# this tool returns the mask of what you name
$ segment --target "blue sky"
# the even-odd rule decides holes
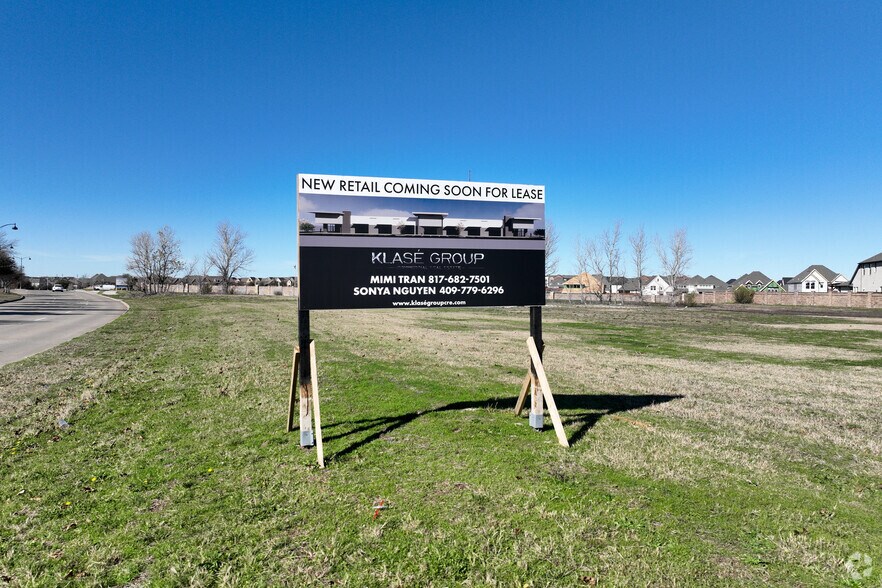
[[[547,214],[561,233],[562,271],[574,271],[572,246],[578,233],[590,238],[620,219],[626,235],[642,225],[650,236],[685,226],[695,251],[690,272],[729,278],[756,269],[778,278],[819,262],[850,277],[857,261],[882,251],[882,5],[877,2],[310,2],[5,2],[0,7],[0,223],[18,222],[15,235],[29,275],[122,273],[131,235],[167,224],[176,229],[188,257],[207,251],[219,220],[241,225],[256,256],[251,275],[290,275],[296,260],[295,176],[298,172],[439,179],[466,179],[547,185]]]

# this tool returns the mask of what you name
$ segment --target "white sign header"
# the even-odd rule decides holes
[[[298,174],[297,179],[298,193],[306,194],[341,195],[463,200],[523,202],[545,204],[545,186],[535,185],[416,179],[304,174]]]

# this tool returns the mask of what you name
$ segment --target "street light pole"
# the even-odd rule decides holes
[[[26,258],[29,262],[31,259],[30,257],[18,256],[19,263],[18,266],[21,276],[19,280],[19,288],[23,287],[22,286],[22,279],[26,278],[25,271],[23,264],[23,262]]]
[[[8,224],[0,225],[0,229],[1,229],[8,226],[12,226],[12,230],[14,231],[18,230],[17,223],[6,223]]]

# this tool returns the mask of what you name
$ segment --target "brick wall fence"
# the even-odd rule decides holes
[[[809,293],[789,292],[785,293],[769,292],[757,292],[754,297],[754,304],[773,305],[816,306],[851,308],[882,308],[882,293],[860,292],[830,292],[823,293]],[[727,303],[734,301],[734,294],[730,291],[725,292],[718,292],[698,293],[696,299],[701,304]]]
[[[804,293],[795,293],[757,292],[754,297],[754,304],[765,305],[782,305],[857,308],[882,308],[882,293],[848,292]],[[715,304],[734,303],[734,295],[732,291],[723,292],[704,292],[696,294],[696,302],[700,304]],[[581,304],[583,297],[576,293],[549,292],[546,298],[550,301],[566,301]],[[612,298],[614,304],[633,304],[642,301],[637,294],[614,294]],[[644,296],[642,302],[652,303],[672,303],[670,295],[662,296]],[[597,296],[589,293],[583,298],[586,303],[599,303]],[[682,300],[684,295],[679,295],[677,299]]]
[[[576,304],[576,303],[597,304],[601,303],[606,305],[608,296],[604,294],[602,302],[595,293],[582,294],[570,292],[546,292],[546,301],[561,301]],[[644,296],[642,300],[637,294],[612,294],[612,304],[664,303],[668,304],[672,303],[672,297],[669,295],[658,295]]]
[[[229,286],[229,294],[246,295],[277,296],[293,297],[297,295],[297,287],[293,286]],[[199,294],[199,284],[174,284],[169,287],[169,292],[176,293],[182,293]],[[212,293],[218,294],[222,293],[222,286],[216,285],[212,287]]]

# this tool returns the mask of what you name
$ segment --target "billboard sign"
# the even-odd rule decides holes
[[[544,305],[545,215],[545,187],[538,185],[302,174],[297,176],[298,238],[300,305],[301,310],[337,309]]]

